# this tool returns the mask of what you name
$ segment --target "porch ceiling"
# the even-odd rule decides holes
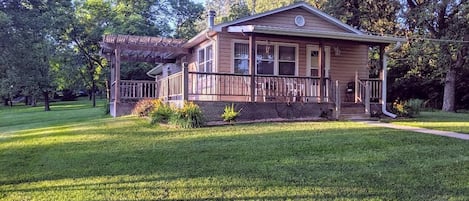
[[[186,41],[181,39],[177,39],[160,37],[141,36],[121,35],[104,35],[103,40],[100,44],[101,48],[101,55],[110,60],[115,53],[116,48],[120,50],[121,58],[120,56],[121,61],[149,62],[156,63],[173,63],[177,57],[188,54],[189,52],[187,48],[181,47]]]

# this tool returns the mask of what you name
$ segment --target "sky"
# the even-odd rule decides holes
[[[204,4],[205,2],[205,0],[191,0],[194,2]]]

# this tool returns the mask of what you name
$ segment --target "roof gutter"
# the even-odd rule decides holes
[[[390,50],[385,52],[383,56],[383,71],[382,96],[382,113],[392,118],[396,118],[398,116],[388,111],[387,110],[386,105],[387,107],[387,63],[388,55],[392,52],[396,51],[397,50],[402,46],[401,42],[397,42],[394,48]]]

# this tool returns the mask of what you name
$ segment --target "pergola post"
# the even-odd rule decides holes
[[[116,48],[115,51],[115,69],[114,67],[115,72],[114,74],[115,76],[114,81],[115,79],[114,86],[114,103],[113,108],[115,117],[116,116],[118,116],[117,111],[118,113],[118,105],[120,102],[120,67],[121,59],[120,61],[121,52],[119,48]]]
[[[250,92],[251,102],[255,102],[255,94],[256,86],[255,77],[256,57],[256,38],[255,33],[251,33],[249,36],[249,65],[251,77],[250,86]]]
[[[189,73],[188,66],[186,62],[181,62],[182,68],[183,77],[182,84],[182,99],[183,101],[187,101],[188,99],[188,85]]]

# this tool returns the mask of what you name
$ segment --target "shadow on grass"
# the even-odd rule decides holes
[[[253,184],[248,182],[239,185],[227,184],[206,185],[199,188],[224,188],[228,191],[239,188],[270,188],[288,186],[311,188],[332,188],[336,189],[331,195],[265,196],[252,197],[246,196],[228,198],[233,200],[256,199],[302,199],[311,198],[326,199],[340,197],[358,199],[373,196],[384,198],[404,199],[410,197],[421,197],[430,199],[434,196],[449,194],[454,195],[468,188],[455,185],[446,185],[436,182],[449,180],[467,182],[469,164],[456,162],[464,158],[460,153],[467,153],[469,147],[460,141],[415,134],[380,128],[343,129],[339,128],[321,130],[317,129],[279,130],[271,129],[276,126],[258,124],[250,126],[241,126],[195,129],[191,130],[165,129],[156,130],[144,129],[135,132],[135,125],[122,125],[111,132],[108,128],[87,129],[77,134],[83,137],[89,135],[90,139],[74,142],[25,145],[2,151],[0,155],[1,170],[0,185],[8,185],[74,178],[79,179],[83,178],[128,175],[147,177],[154,175],[172,175],[148,179],[143,178],[132,181],[119,181],[124,183],[156,182],[155,190],[167,188],[190,188],[183,185],[168,187],[161,183],[184,179],[213,178],[238,178],[244,181],[255,180],[262,182]],[[4,192],[29,191],[50,191],[71,188],[92,188],[99,191],[101,185],[115,184],[120,182],[61,185],[50,187],[26,188],[12,189]],[[43,134],[48,137],[69,137],[75,135],[67,131]],[[10,140],[37,140],[41,135],[14,137]],[[370,190],[370,192],[349,191],[339,189],[353,189]],[[105,135],[105,139],[93,139],[93,135]],[[213,197],[203,198],[209,200],[216,200],[224,197]],[[123,190],[135,187],[117,187]],[[427,175],[435,172],[439,174]],[[205,133],[211,131],[216,133]]]

